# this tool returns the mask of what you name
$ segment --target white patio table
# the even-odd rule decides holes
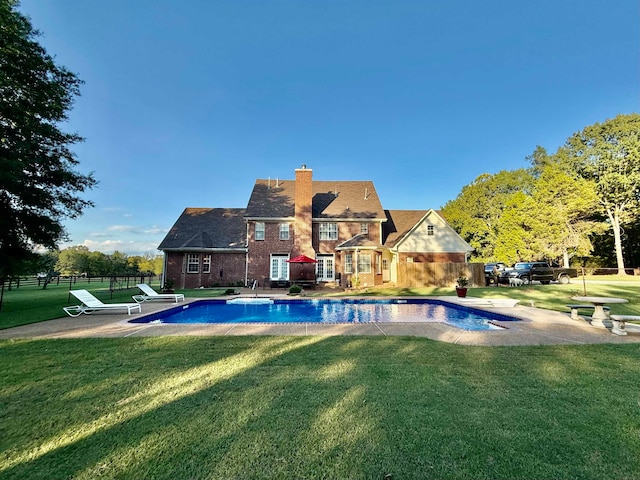
[[[627,299],[612,297],[602,297],[580,296],[576,296],[571,299],[581,302],[593,303],[594,307],[594,311],[590,322],[592,326],[607,328],[610,326],[603,322],[611,323],[609,317],[603,308],[605,304],[628,303]]]

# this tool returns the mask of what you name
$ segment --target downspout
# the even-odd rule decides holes
[[[244,283],[246,287],[248,284],[248,273],[249,251],[249,224],[247,221],[246,226],[246,241],[247,249],[245,253],[245,278]]]
[[[356,279],[359,287],[360,281],[359,277],[358,264],[359,251],[356,247],[355,252],[355,264],[354,269],[355,275],[354,275]]]
[[[160,287],[161,289],[164,288],[165,283],[166,279],[167,263],[167,253],[163,251],[163,268],[160,281],[161,282]]]

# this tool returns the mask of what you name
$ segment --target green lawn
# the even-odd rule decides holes
[[[107,478],[138,479],[236,478],[241,479],[308,478],[355,479],[423,479],[427,478],[474,479],[636,479],[640,470],[640,345],[614,345],[522,347],[464,347],[417,338],[339,337],[159,337],[152,338],[0,341],[0,479]]]
[[[640,468],[640,344],[525,347],[466,347],[411,337],[150,337],[142,338],[0,341],[0,479],[73,479],[327,478],[374,479],[473,478],[636,479]],[[19,289],[7,293],[0,318],[2,326],[58,317],[67,303],[68,285],[37,292]],[[471,289],[469,295],[518,298],[539,307],[563,310],[572,295],[582,294],[582,284]],[[631,303],[614,307],[616,312],[640,314],[637,281],[587,284],[589,295],[625,296]],[[103,301],[128,301],[135,291],[123,291],[111,297],[103,284],[90,287]],[[408,289],[376,294],[453,294],[451,289]],[[188,296],[221,295],[223,291],[186,291]]]
[[[77,300],[69,296],[69,284],[49,285],[46,291],[36,287],[22,287],[5,292],[4,298],[0,312],[0,329],[57,318],[65,315],[62,309],[64,306],[77,304]],[[502,287],[470,288],[468,295],[476,297],[520,298],[523,305],[530,305],[532,301],[536,307],[566,312],[566,305],[573,303],[572,296],[584,294],[584,287],[580,279],[574,279],[573,283],[566,285],[536,285],[517,288]],[[611,305],[611,311],[617,314],[640,315],[640,277],[628,277],[621,280],[617,277],[590,277],[590,282],[586,284],[588,294],[594,296],[616,296],[629,299],[629,304]],[[371,288],[349,293],[351,295],[452,295],[456,293],[453,288]],[[104,302],[132,302],[132,295],[140,292],[135,288],[109,293],[109,281],[102,283],[97,282],[75,284],[72,288],[81,288],[88,289]],[[225,289],[195,289],[177,291],[189,298],[204,298],[224,295]],[[324,295],[311,290],[308,295]],[[157,283],[154,288],[158,289]]]
[[[4,297],[0,311],[0,329],[8,328],[21,325],[59,318],[66,315],[62,309],[66,306],[79,304],[77,300],[69,294],[70,286],[62,283],[58,285],[49,285],[45,290],[34,286],[15,288],[10,291],[5,291]],[[70,289],[84,289],[88,290],[105,303],[133,302],[132,295],[139,294],[137,287],[109,292],[109,281],[88,283],[84,281],[73,285]],[[179,290],[188,297],[213,297],[223,295],[226,289]],[[152,285],[157,291],[160,285]]]

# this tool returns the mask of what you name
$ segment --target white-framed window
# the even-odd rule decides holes
[[[428,225],[427,228],[427,235],[429,236],[433,236],[434,234],[434,226],[432,225]]]
[[[351,253],[346,253],[344,256],[344,273],[347,274],[353,273],[353,254]]]
[[[282,254],[281,255],[275,254],[271,254],[271,259],[270,280],[289,280],[289,265],[287,262],[290,256]]]
[[[319,223],[319,240],[338,240],[338,231],[336,223]]]
[[[256,222],[255,225],[255,240],[264,240],[265,238],[265,223],[263,222]]]
[[[187,257],[187,273],[198,273],[199,271],[199,254],[188,254]]]
[[[204,254],[202,258],[202,272],[205,273],[210,273],[211,271],[211,254]]]
[[[358,256],[358,273],[366,274],[367,273],[371,273],[371,254],[367,253],[360,253]]]
[[[369,230],[369,224],[367,223],[361,223],[360,226],[360,234],[368,234]]]
[[[389,264],[388,259],[384,258],[382,260],[382,269],[385,270],[389,270]]]
[[[279,234],[279,239],[282,240],[289,240],[289,234],[290,230],[289,223],[280,223]]]

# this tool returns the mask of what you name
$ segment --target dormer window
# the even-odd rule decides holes
[[[429,236],[433,236],[434,234],[434,226],[432,225],[428,225],[427,228],[427,235]]]
[[[360,226],[360,234],[367,235],[369,231],[368,225],[370,224],[366,223],[361,223]]]

